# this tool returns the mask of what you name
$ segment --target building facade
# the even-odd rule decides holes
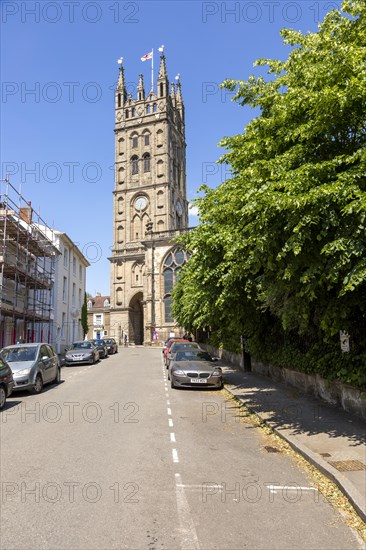
[[[87,339],[102,339],[110,336],[110,296],[103,296],[97,292],[95,297],[89,297],[87,300],[88,322],[88,332]]]
[[[20,342],[51,342],[54,319],[54,313],[52,300],[55,278],[55,263],[60,253],[53,241],[53,231],[31,207],[31,203],[22,196],[8,180],[1,182],[0,199],[0,347]]]
[[[74,341],[83,340],[83,332],[81,322],[81,310],[83,305],[86,288],[86,269],[90,265],[88,261],[77,246],[66,233],[54,230],[52,239],[60,254],[55,260],[54,270],[55,274],[55,280],[53,288],[52,302],[54,314],[54,318],[52,326],[52,335],[51,342],[59,354]]]
[[[174,245],[174,238],[188,228],[188,202],[186,196],[186,153],[184,108],[180,82],[169,84],[165,56],[161,55],[158,77],[153,89],[146,96],[142,74],[139,78],[136,99],[126,93],[124,69],[121,65],[115,96],[115,179],[113,209],[113,246],[111,259],[110,328],[111,335],[119,341],[122,334],[127,334],[130,344],[146,344],[166,338],[172,332],[179,331],[171,315],[171,291],[180,268],[186,260],[186,253]]]

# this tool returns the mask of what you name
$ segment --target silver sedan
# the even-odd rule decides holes
[[[80,342],[74,342],[67,351],[65,355],[65,365],[72,365],[85,363],[94,364],[99,361],[100,357],[99,352],[95,345],[90,341],[84,341]]]
[[[173,362],[171,362],[168,373],[168,378],[171,382],[171,388],[197,387],[207,387],[221,389],[223,385],[222,369],[214,364],[215,360],[206,351],[191,349],[177,351]]]

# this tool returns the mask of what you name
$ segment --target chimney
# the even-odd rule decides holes
[[[28,224],[30,224],[32,221],[32,212],[31,203],[30,201],[26,204],[29,206],[25,207],[21,207],[19,210],[19,217]]]

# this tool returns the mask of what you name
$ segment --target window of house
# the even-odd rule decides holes
[[[75,283],[73,283],[72,288],[72,305],[75,305],[76,293],[76,287]]]
[[[67,248],[65,246],[64,251],[64,267],[67,268],[68,264],[68,258],[69,252]]]
[[[83,266],[79,265],[79,280],[82,281],[82,267]]]
[[[92,308],[92,302],[90,299],[87,303],[87,308],[90,309]]]
[[[76,258],[77,257],[73,256],[73,274],[76,275]]]
[[[79,308],[81,308],[83,304],[82,303],[82,291],[80,288],[78,293],[79,295]]]
[[[67,299],[67,278],[65,277],[63,277],[63,294],[62,292],[63,298],[63,302],[66,303]]]
[[[104,302],[104,307],[109,307],[109,301],[107,298]]]

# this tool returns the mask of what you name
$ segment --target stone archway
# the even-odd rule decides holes
[[[143,314],[143,304],[142,306],[143,295],[141,291],[131,299],[129,306],[129,342],[138,345],[142,345],[144,340],[144,333],[143,329],[144,325]]]

